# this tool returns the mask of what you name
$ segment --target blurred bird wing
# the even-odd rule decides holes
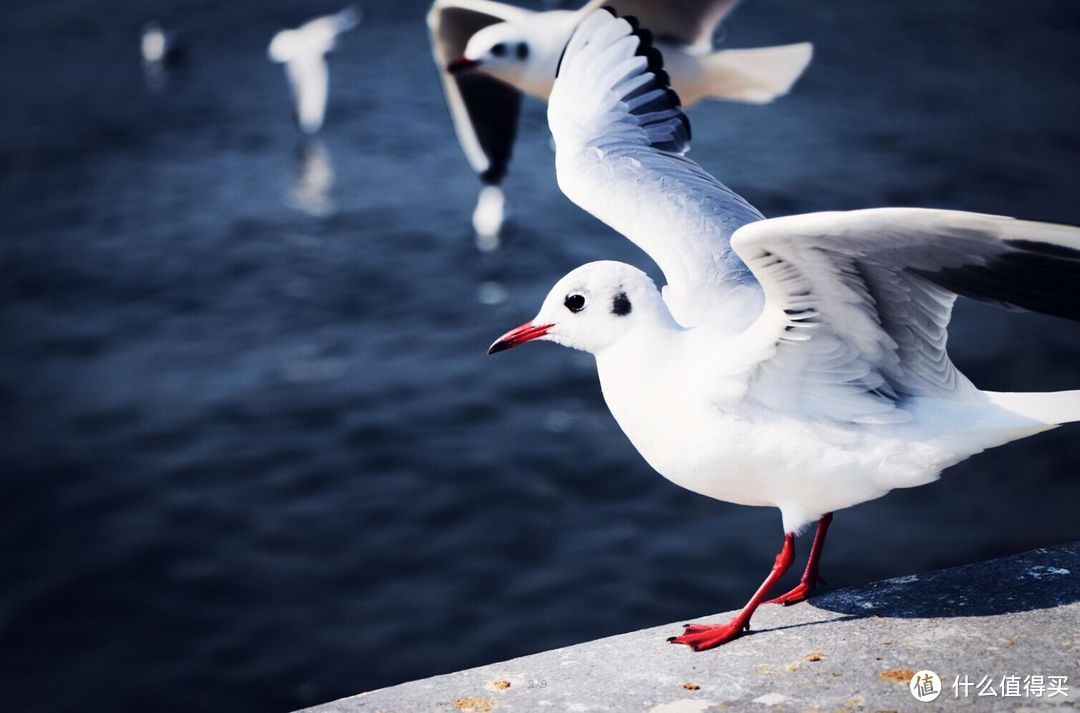
[[[334,49],[338,35],[352,29],[359,23],[360,13],[355,7],[350,5],[336,13],[317,17],[301,25],[296,31],[298,35],[302,40],[304,52],[326,54]]]
[[[428,13],[427,20],[434,59],[440,73],[445,97],[459,142],[472,168],[485,182],[496,183],[503,177],[510,159],[522,97],[519,91],[496,79],[480,72],[472,72],[456,75],[447,72],[447,65],[453,60],[462,56],[469,40],[479,29],[500,22],[527,22],[532,12],[506,4],[484,0],[437,0]]]
[[[356,5],[348,5],[341,10],[330,17],[334,23],[336,34],[341,34],[355,28],[362,19],[362,12]]]
[[[908,419],[895,405],[904,396],[946,397],[965,394],[971,383],[956,371],[946,352],[947,327],[956,295],[1080,320],[1080,229],[968,212],[909,208],[883,209],[805,214],[760,221],[741,227],[731,239],[732,248],[750,267],[763,288],[766,301],[759,317],[743,336],[749,382],[747,397],[772,409],[849,422],[878,423]]]
[[[627,21],[598,10],[583,20],[567,45],[549,102],[548,121],[555,141],[557,177],[561,189],[575,203],[621,233],[649,254],[663,271],[668,284],[663,294],[676,319],[687,326],[717,319],[724,300],[733,287],[752,282],[748,269],[729,251],[729,236],[743,224],[763,218],[752,206],[683,154],[690,148],[690,125],[667,81],[659,54]]]
[[[613,8],[620,16],[633,15],[659,39],[673,43],[685,45],[705,52],[712,48],[712,40],[718,26],[741,0],[591,0],[581,11],[588,12],[605,6]]]

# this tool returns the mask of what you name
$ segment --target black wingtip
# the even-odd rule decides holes
[[[630,25],[632,35],[637,38],[638,44],[635,54],[646,59],[646,71],[654,75],[654,79],[623,98],[625,102],[662,88],[662,95],[632,109],[631,114],[641,117],[651,115],[642,125],[647,130],[652,127],[652,134],[657,138],[650,143],[654,148],[671,153],[682,154],[688,150],[692,139],[691,124],[682,109],[681,99],[671,85],[671,79],[666,70],[662,52],[656,47],[653,33],[647,28],[642,26],[638,18],[632,15],[627,15],[622,18]],[[566,51],[570,41],[564,47],[557,64],[555,76],[559,78]],[[600,8],[615,18],[620,17],[613,7],[605,5]]]
[[[1012,250],[990,257],[984,264],[971,264],[940,268],[935,270],[909,268],[909,271],[960,295],[1005,307],[1014,307],[1080,322],[1080,250],[1064,245],[1032,240],[1010,239],[1004,241]]]
[[[656,47],[653,33],[645,27],[638,27],[635,19],[633,33],[638,39],[638,48],[635,54],[646,58],[648,71],[654,74],[656,79],[623,99],[627,100],[659,88],[665,89],[662,97],[637,108],[633,113],[641,115],[659,112],[675,113],[655,123],[661,123],[674,120],[678,123],[668,140],[652,144],[655,148],[674,153],[685,153],[692,139],[692,132],[689,120],[682,111],[681,98],[671,85],[671,79],[666,70],[662,52]]]

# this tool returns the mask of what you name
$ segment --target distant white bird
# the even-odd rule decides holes
[[[282,30],[275,35],[268,48],[268,56],[273,62],[284,63],[294,102],[296,120],[301,130],[308,135],[318,132],[323,125],[328,92],[328,70],[325,55],[334,49],[339,35],[355,27],[360,19],[360,13],[355,7],[350,6],[334,14],[315,18],[295,29]]]
[[[570,199],[633,241],[656,261],[669,283],[661,293],[641,270],[619,262],[595,262],[574,270],[554,285],[534,320],[500,337],[488,350],[493,353],[533,340],[547,340],[594,354],[605,400],[620,426],[651,467],[678,485],[722,501],[780,508],[786,538],[771,572],[743,610],[726,625],[691,625],[673,641],[701,650],[717,646],[748,630],[752,614],[794,559],[794,535],[816,519],[820,522],[800,585],[772,602],[793,604],[811,595],[831,512],[937,479],[942,470],[982,450],[1080,420],[1080,392],[1002,393],[980,391],[953,365],[946,352],[946,330],[957,295],[1080,320],[1080,229],[968,212],[899,208],[811,214],[765,220],[752,206],[683,155],[689,144],[689,125],[640,31],[600,10],[583,21],[568,46],[548,107],[560,186]]]
[[[140,34],[140,52],[145,63],[157,65],[173,65],[181,63],[184,59],[186,54],[186,48],[179,35],[173,32],[166,32],[160,23],[154,19],[143,24]]]
[[[736,5],[738,0],[593,0],[578,11],[556,10],[537,12],[489,0],[436,0],[427,17],[435,61],[442,73],[444,92],[458,138],[468,161],[485,186],[498,186],[505,176],[512,151],[522,93],[547,101],[561,53],[575,27],[593,10],[603,5],[636,17],[656,34],[658,46],[664,51],[672,83],[688,106],[706,97],[764,104],[788,92],[812,58],[812,44],[804,43],[783,46],[713,52],[713,37],[720,23]],[[494,233],[482,237],[497,238],[501,220],[482,195],[473,216],[474,227],[494,226]]]

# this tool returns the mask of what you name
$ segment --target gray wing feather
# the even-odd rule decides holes
[[[764,289],[767,304],[753,330],[769,344],[757,365],[760,380],[788,388],[805,399],[802,408],[829,414],[815,399],[840,399],[846,407],[838,409],[832,403],[833,414],[852,421],[894,420],[902,417],[892,407],[907,396],[942,396],[954,394],[964,381],[946,353],[947,327],[956,295],[1080,320],[1080,229],[966,212],[903,208],[889,209],[810,214],[757,222],[740,228],[732,238],[732,248],[746,261]],[[763,391],[775,394],[784,392],[771,388]]]
[[[649,254],[663,271],[668,284],[664,295],[677,319],[685,325],[700,324],[713,318],[733,284],[750,279],[746,266],[729,250],[728,239],[739,226],[762,217],[751,205],[683,154],[689,149],[690,126],[646,33],[600,10],[585,18],[569,41],[549,103],[549,124],[555,139],[557,178],[564,193],[574,202],[631,240]]]

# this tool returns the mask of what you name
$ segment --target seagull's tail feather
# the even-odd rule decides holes
[[[732,100],[755,104],[764,104],[788,93],[807,67],[813,55],[812,43],[805,43],[760,48],[721,50],[701,59],[705,83],[699,90],[700,95],[713,98]]]
[[[1056,425],[1080,421],[1080,390],[1054,392],[1032,393],[984,392],[996,405],[1023,416],[1048,425]]]

